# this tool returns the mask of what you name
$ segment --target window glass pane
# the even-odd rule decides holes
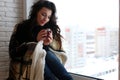
[[[119,25],[118,21],[119,15],[119,1],[117,0],[52,0],[50,1],[54,1],[57,7],[57,10],[58,22],[62,30],[62,34],[63,34],[65,38],[64,47],[67,53],[68,59],[67,64],[65,65],[69,72],[72,72],[80,74],[85,75],[91,76],[104,79],[105,80],[118,80],[118,29]]]

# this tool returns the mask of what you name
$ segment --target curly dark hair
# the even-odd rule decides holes
[[[29,21],[33,23],[31,25],[35,26],[33,25],[37,24],[37,23],[36,19],[37,21],[36,17],[37,19],[37,14],[41,8],[42,9],[44,7],[48,8],[48,9],[52,10],[52,14],[50,18],[50,21],[46,24],[53,32],[53,37],[57,42],[59,45],[61,50],[62,43],[61,41],[61,37],[62,37],[60,33],[61,31],[59,27],[56,22],[57,19],[56,14],[56,7],[54,3],[50,1],[46,0],[42,0],[38,1],[35,3],[34,4],[31,8],[29,17],[28,18]]]

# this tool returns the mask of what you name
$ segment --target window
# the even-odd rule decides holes
[[[63,35],[65,39],[64,46],[65,49],[67,53],[66,53],[68,57],[68,60],[65,66],[68,71],[71,72],[88,76],[96,77],[97,78],[101,78],[105,80],[118,80],[118,44],[119,44],[118,40],[119,30],[118,32],[119,26],[119,0],[50,0],[54,2],[55,2],[57,8],[58,24],[59,24]]]
[[[34,1],[38,1],[36,0],[23,0],[24,5],[23,3],[24,11],[24,17],[25,19],[28,18],[29,13],[31,6],[34,2]]]

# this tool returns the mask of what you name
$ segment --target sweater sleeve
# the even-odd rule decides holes
[[[32,35],[32,36],[35,42],[37,42],[37,36],[40,30],[44,29],[43,28],[39,26],[34,26],[32,29],[32,33],[31,31]]]
[[[26,50],[27,50],[27,46],[25,42],[21,44],[20,43],[17,39],[16,36],[17,27],[15,26],[14,30],[10,39],[9,48],[9,54],[11,58],[13,58],[20,57],[24,55]]]

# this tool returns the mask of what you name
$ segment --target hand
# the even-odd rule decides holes
[[[40,41],[45,39],[47,35],[47,30],[44,29],[40,31],[39,32],[37,36],[37,41]]]
[[[47,35],[45,39],[44,40],[44,45],[49,45],[53,40],[53,34],[51,29],[47,29]]]
[[[48,45],[52,42],[53,38],[52,31],[49,29],[44,29],[40,31],[37,36],[37,41],[43,40],[43,44],[46,45]]]

